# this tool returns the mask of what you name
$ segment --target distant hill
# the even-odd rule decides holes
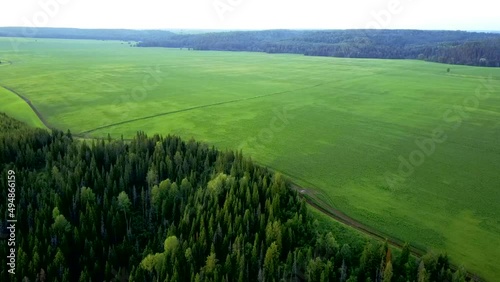
[[[165,29],[173,33],[178,34],[201,34],[205,33],[222,32],[226,31],[228,30],[212,29]]]
[[[356,58],[411,59],[417,59],[442,63],[478,66],[500,67],[500,33],[491,32],[443,31],[407,30],[364,30],[360,29],[342,30],[274,30],[252,31],[178,30],[142,30],[106,29],[44,28],[0,27],[0,37],[23,37],[112,40],[137,41],[139,47],[155,47],[190,48],[197,50],[244,51],[274,53],[291,53],[315,56],[349,57]]]
[[[138,30],[116,29],[87,29],[65,28],[37,28],[15,27],[0,27],[0,37],[18,37],[41,38],[53,38],[76,39],[116,40],[131,41],[146,41],[152,38],[163,38],[175,35],[172,32],[164,30]]]
[[[476,32],[491,33],[500,33],[500,30],[470,30],[470,32]]]

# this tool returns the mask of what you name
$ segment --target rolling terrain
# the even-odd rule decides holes
[[[10,91],[15,91],[30,101],[49,125],[81,136],[131,138],[140,130],[149,133],[169,133],[206,142],[219,148],[240,149],[258,162],[283,173],[303,187],[320,192],[332,206],[364,224],[419,247],[448,252],[453,263],[463,263],[468,269],[491,281],[500,274],[497,262],[500,258],[499,186],[500,156],[500,69],[449,65],[409,60],[384,60],[312,57],[240,52],[195,51],[157,48],[132,48],[122,42],[73,40],[15,39],[2,38],[0,42],[0,60],[12,63],[0,65],[0,110],[38,127],[43,126],[29,106]],[[11,49],[13,39],[20,48],[17,52]]]

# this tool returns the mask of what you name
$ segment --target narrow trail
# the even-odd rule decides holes
[[[268,97],[276,95],[284,94],[302,90],[310,89],[321,86],[329,83],[322,83],[314,85],[290,90],[275,92],[267,94],[260,95],[249,97],[214,103],[196,106],[191,107],[183,109],[166,112],[148,116],[136,118],[102,126],[87,130],[77,133],[72,134],[77,137],[88,137],[87,134],[94,132],[98,130],[104,129],[124,124],[135,122],[137,121],[150,119],[162,116],[199,109],[244,101]],[[45,126],[50,129],[56,129],[50,125],[45,118],[27,97],[24,96],[15,90],[9,87],[2,85],[0,85],[3,88],[13,93],[26,102]]]
[[[355,229],[374,238],[378,239],[382,241],[387,241],[388,244],[399,249],[403,249],[405,242],[401,240],[383,233],[372,228],[350,217],[339,210],[332,207],[331,204],[325,202],[325,200],[318,197],[318,193],[315,193],[315,190],[302,187],[292,183],[291,188],[298,192],[301,197],[312,207],[316,209],[331,218]],[[424,249],[410,245],[409,249],[412,255],[420,258],[428,252]],[[476,274],[467,271],[467,277],[470,279],[475,279],[472,281],[486,281]],[[450,263],[450,267],[454,272],[459,268],[455,265]]]
[[[177,113],[190,111],[198,109],[206,108],[228,104],[240,102],[250,100],[268,97],[276,95],[284,94],[302,90],[310,89],[324,85],[325,83],[321,83],[321,84],[289,90],[276,92],[260,95],[249,97],[231,100],[202,105],[190,107],[183,109],[166,112],[152,115],[143,117],[136,118],[115,123],[106,125],[83,131],[77,134],[83,135],[103,129],[125,124],[135,122],[137,121],[150,119],[162,116],[169,115]]]
[[[54,127],[50,126],[50,125],[44,117],[33,104],[28,98],[22,95],[16,91],[10,88],[3,85],[0,85],[0,87],[1,87],[13,93],[27,103],[27,104],[33,111],[44,125],[46,127],[49,129],[54,129]]]
[[[250,100],[262,98],[294,92],[303,90],[312,89],[317,87],[334,83],[338,82],[337,80],[333,80],[309,86],[302,87],[290,90],[281,91],[260,95],[249,97],[214,103],[196,106],[191,107],[183,109],[166,112],[143,117],[136,118],[115,123],[97,127],[92,129],[86,130],[78,133],[77,136],[84,136],[95,131],[112,127],[142,120],[145,120],[167,115],[199,109],[217,106],[233,103]],[[373,74],[369,74],[371,75],[358,76],[349,80],[373,76]],[[342,81],[346,83],[346,80]]]
[[[344,213],[339,210],[332,207],[322,199],[318,197],[317,193],[312,190],[301,187],[295,184],[292,184],[292,189],[296,190],[305,200],[309,204],[326,215],[338,221],[356,229],[364,233],[383,241],[387,240],[389,244],[393,246],[402,249],[405,243],[401,240],[394,238],[382,233],[377,231],[362,223],[350,217]],[[414,255],[418,257],[422,256],[427,252],[424,250],[410,245],[410,252]]]

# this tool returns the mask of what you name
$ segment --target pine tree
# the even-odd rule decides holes
[[[427,272],[425,268],[424,262],[422,261],[421,261],[418,268],[418,272],[417,281],[420,282],[427,282],[429,281]]]
[[[388,261],[385,267],[383,278],[383,282],[390,282],[392,280],[393,274],[393,269],[391,261]]]

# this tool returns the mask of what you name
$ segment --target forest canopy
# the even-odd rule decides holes
[[[303,31],[297,30],[268,30],[266,31],[241,31],[169,36],[165,38],[150,38],[139,43],[139,46],[148,47],[165,47],[192,48],[196,50],[249,51],[272,53],[287,53],[302,54],[310,56],[320,56],[362,58],[399,59],[417,59],[442,63],[481,66],[500,67],[500,34],[457,31],[390,30],[322,30],[318,31],[310,30]]]
[[[386,243],[370,240],[340,241],[337,234],[320,227],[305,202],[290,186],[289,180],[243,157],[241,152],[221,151],[194,140],[184,141],[175,136],[150,136],[139,131],[133,140],[78,140],[69,132],[32,129],[0,112],[0,183],[6,184],[9,169],[15,171],[17,187],[16,193],[17,221],[17,247],[16,275],[10,275],[4,267],[1,271],[1,281],[19,281],[25,277],[32,281],[316,281],[466,281],[466,272],[462,267],[452,270],[447,255],[430,253],[421,258],[411,256],[408,244],[395,255]],[[1,220],[7,218],[7,201],[0,201]],[[1,244],[0,256],[7,257],[7,244]],[[1,189],[1,199],[7,199],[7,189]]]

